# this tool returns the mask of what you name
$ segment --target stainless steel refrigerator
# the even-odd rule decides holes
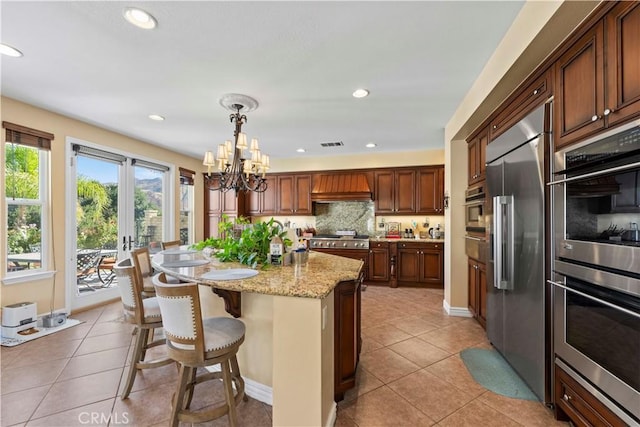
[[[550,103],[538,108],[487,146],[486,156],[487,162],[487,188],[491,203],[489,215],[490,241],[487,257],[487,335],[491,342],[543,403],[550,402],[549,350],[546,346],[547,341],[545,275],[545,201],[544,164],[545,141],[549,136]]]

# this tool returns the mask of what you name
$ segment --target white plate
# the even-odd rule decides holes
[[[177,249],[173,248],[175,249],[168,249],[160,252],[161,254],[166,255],[180,255],[197,253],[198,251],[191,249]]]
[[[201,278],[211,280],[238,280],[253,277],[257,275],[258,271],[252,269],[243,268],[239,269],[231,269],[213,270],[206,273],[201,276]]]
[[[187,260],[180,260],[163,262],[161,265],[164,267],[171,268],[186,267],[190,267],[208,264],[210,261],[203,259],[189,259]]]

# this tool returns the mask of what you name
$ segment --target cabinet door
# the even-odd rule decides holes
[[[478,168],[478,147],[479,139],[474,137],[468,144],[468,184],[470,185],[476,182],[479,173]]]
[[[359,354],[359,296],[360,290],[359,281],[349,281],[339,283],[334,292],[334,391],[336,400],[342,400],[345,391],[355,386],[356,372]]]
[[[556,148],[566,145],[599,130],[604,128],[605,122],[603,117],[604,103],[603,22],[600,22],[576,43],[555,64],[555,122],[554,131]]]
[[[443,274],[443,250],[436,245],[434,247],[426,249],[420,250],[420,259],[421,263],[420,267],[420,282],[436,285],[444,285]]]
[[[486,174],[486,148],[489,140],[488,133],[488,128],[483,134],[479,136],[477,147],[477,151],[478,165],[477,164],[478,176],[477,181],[484,181]],[[444,180],[442,184],[444,187]]]
[[[418,170],[416,192],[417,213],[422,214],[442,214],[444,193],[444,187],[443,180],[440,176],[445,171],[442,166],[437,168],[427,168]]]
[[[204,232],[205,234],[205,238],[212,237],[219,237],[218,226],[221,220],[221,217],[219,213],[209,213],[206,217],[205,224],[205,228]]]
[[[394,195],[394,174],[392,170],[386,171],[376,171],[374,175],[375,185],[375,211],[377,215],[382,214],[394,213],[395,208]]]
[[[248,199],[248,207],[247,211],[249,215],[256,216],[261,214],[262,208],[262,201],[263,193],[250,192]]]
[[[397,253],[397,278],[398,282],[405,282],[418,283],[420,276],[420,251],[415,248],[402,248],[402,244],[400,244]]]
[[[378,282],[389,282],[389,251],[387,246],[383,248],[371,248],[369,252],[369,263],[368,265],[369,269],[368,280]]]
[[[485,264],[481,263],[477,263],[477,280],[478,284],[477,288],[478,290],[478,303],[477,312],[480,322],[483,326],[486,325],[487,296],[486,268]]]
[[[312,213],[311,198],[311,175],[296,175],[294,182],[295,197],[294,206],[294,213],[298,215],[306,215]]]
[[[416,170],[395,171],[395,213],[415,213],[416,209],[415,200]]]
[[[238,198],[244,197],[244,193],[240,193],[236,194],[236,192],[232,190],[222,193],[222,212],[226,214],[234,214],[238,212]]]
[[[261,215],[274,215],[277,210],[277,178],[268,176],[266,178],[267,189],[261,194]]]
[[[612,111],[607,118],[609,126],[640,114],[640,2],[621,2],[606,15],[607,73],[607,97],[605,108]]]
[[[285,215],[294,213],[294,175],[282,175],[277,177],[277,194],[278,192],[277,201],[278,208],[277,210],[279,214]]]
[[[222,199],[222,192],[218,190],[213,190],[209,187],[215,186],[216,182],[212,181],[205,181],[205,207],[209,212],[222,213],[222,208],[223,204]]]
[[[477,262],[469,257],[468,259],[468,305],[474,316],[477,316],[478,310],[478,283]]]

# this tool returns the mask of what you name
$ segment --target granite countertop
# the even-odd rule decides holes
[[[389,242],[405,242],[428,243],[443,243],[446,241],[443,239],[421,238],[420,239],[410,238],[388,238],[384,237],[378,238],[373,238],[373,237],[369,239],[370,243],[378,241]]]
[[[185,281],[193,281],[220,289],[243,292],[251,292],[269,295],[314,298],[324,298],[336,287],[339,282],[357,279],[364,263],[360,260],[351,259],[328,254],[310,251],[307,265],[270,266],[266,269],[257,268],[258,274],[252,277],[238,280],[213,280],[202,278],[202,275],[214,270],[235,269],[248,269],[248,266],[233,262],[221,262],[215,258],[202,265],[182,267],[171,267],[163,266],[166,257],[161,253],[155,254],[152,259],[154,269]],[[207,260],[201,252],[179,255],[179,260]]]

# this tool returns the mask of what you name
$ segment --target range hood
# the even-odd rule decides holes
[[[372,193],[366,176],[362,173],[344,173],[342,174],[332,174],[320,175],[314,179],[314,186],[311,193],[311,200],[317,202],[346,201],[372,201]]]

